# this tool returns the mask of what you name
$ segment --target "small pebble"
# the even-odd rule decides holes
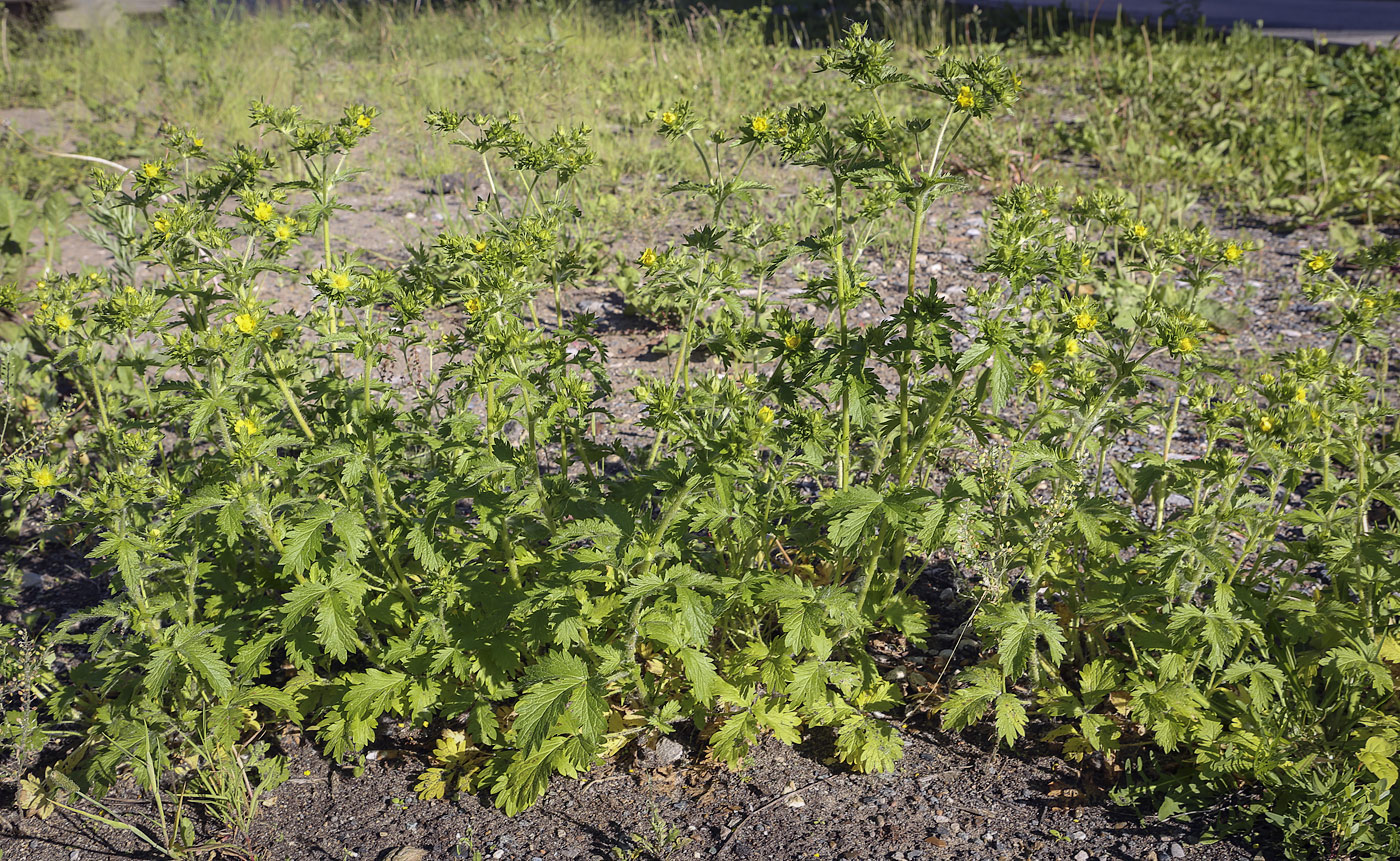
[[[1174,842],[1170,844],[1169,850],[1172,858],[1182,858],[1186,857],[1186,853],[1183,847],[1178,843]]]
[[[1089,861],[1090,856],[1088,852],[1084,850],[1081,850],[1076,853],[1074,857],[1075,861]]]

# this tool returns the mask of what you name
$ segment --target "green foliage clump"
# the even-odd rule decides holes
[[[32,807],[110,786],[133,759],[154,776],[193,756],[226,763],[270,720],[306,725],[333,759],[356,763],[389,720],[439,727],[443,735],[418,789],[427,798],[485,789],[511,814],[537,801],[554,775],[575,776],[628,745],[690,724],[716,760],[738,768],[765,734],[790,743],[821,732],[851,768],[887,771],[900,759],[899,689],[868,648],[874,634],[921,643],[929,625],[910,589],[935,558],[977,574],[985,592],[974,625],[992,649],[942,705],[945,726],[964,729],[992,714],[999,739],[1014,745],[1039,713],[1070,758],[1099,754],[1140,778],[1132,785],[1170,813],[1245,794],[1237,814],[1283,828],[1291,850],[1384,855],[1400,842],[1391,814],[1399,722],[1394,695],[1399,450],[1387,374],[1368,367],[1397,311],[1394,242],[1377,242],[1345,262],[1322,250],[1299,261],[1304,291],[1329,314],[1332,347],[1285,352],[1248,378],[1212,359],[1211,294],[1253,246],[1208,231],[1149,224],[1119,196],[1021,184],[998,197],[981,282],[956,309],[917,271],[921,232],[934,201],[962,187],[946,163],[965,133],[1018,100],[1022,82],[1000,59],[931,52],[920,77],[899,70],[893,45],[855,26],[818,64],[860,103],[760,108],[713,129],[686,101],[650,114],[659,136],[694,151],[702,170],[672,190],[697,202],[702,223],[638,257],[638,290],[666,301],[682,327],[670,368],[617,393],[591,316],[566,314],[561,290],[586,272],[587,207],[574,182],[594,161],[587,127],[534,137],[517,117],[431,112],[427,125],[478,154],[490,188],[467,227],[449,229],[392,267],[337,250],[333,230],[351,152],[375,129],[377,111],[357,104],[329,123],[258,103],[252,121],[295,158],[295,179],[279,181],[273,153],[241,146],[220,157],[185,131],[129,175],[98,178],[87,210],[115,263],[105,271],[48,276],[23,298],[36,368],[71,385],[82,450],[51,444],[7,463],[5,482],[16,501],[47,501],[111,575],[112,597],[84,617],[87,659],[44,707],[78,733],[70,758],[26,794]],[[758,161],[810,170],[813,229],[762,228],[764,185],[745,176]],[[865,325],[852,312],[880,298],[875,248],[884,241],[902,247],[897,308]],[[609,403],[639,404],[650,441],[634,450],[619,442]],[[796,274],[815,319],[771,303],[763,284]],[[268,787],[286,774],[258,748]],[[894,110],[912,91],[921,111]],[[691,361],[701,347],[720,372]],[[1173,451],[1189,427],[1193,450]]]

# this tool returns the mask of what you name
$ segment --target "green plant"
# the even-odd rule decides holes
[[[992,714],[1000,740],[1015,744],[1038,711],[1071,758],[1097,753],[1137,778],[1124,795],[1173,816],[1227,799],[1246,826],[1286,802],[1289,852],[1386,853],[1393,845],[1395,610],[1397,440],[1387,370],[1369,371],[1396,313],[1395,242],[1373,242],[1342,263],[1328,250],[1302,258],[1303,290],[1331,310],[1332,347],[1273,356],[1266,376],[1240,376],[1210,350],[1216,288],[1253,246],[1183,223],[1186,205],[1020,184],[999,195],[978,283],[959,313],[918,267],[933,202],[963,187],[949,154],[989,140],[1022,84],[998,55],[930,51],[919,76],[903,71],[896,46],[854,25],[820,59],[813,92],[841,94],[830,102],[755,107],[713,127],[691,102],[658,98],[648,120],[663,139],[697,156],[701,174],[672,183],[698,223],[637,258],[634,289],[680,325],[668,370],[617,394],[591,316],[566,313],[561,289],[593,267],[587,175],[598,160],[585,126],[538,135],[518,116],[432,111],[427,125],[476,152],[489,188],[471,218],[391,266],[346,249],[335,233],[354,152],[385,116],[361,104],[326,122],[257,102],[250,113],[267,144],[226,153],[179,128],[131,174],[98,176],[88,213],[113,266],[46,278],[24,296],[26,348],[38,375],[68,381],[78,443],[40,447],[6,468],[18,512],[44,505],[112,576],[113,597],[90,612],[85,661],[48,703],[77,733],[71,755],[42,785],[96,798],[135,760],[150,792],[192,751],[257,753],[257,724],[284,720],[311,727],[329,757],[356,763],[387,715],[444,729],[416,789],[424,800],[484,789],[510,814],[537,801],[554,775],[574,776],[630,744],[690,723],[714,759],[739,769],[761,737],[828,736],[840,761],[859,770],[890,770],[903,751],[888,714],[903,698],[869,650],[871,637],[920,643],[928,618],[910,590],[935,558],[979,574],[977,631],[994,648],[942,706],[946,726],[963,729]],[[267,757],[241,783],[234,772],[201,786],[235,826],[285,766]],[[620,397],[641,407],[647,444],[628,449],[605,405]],[[786,170],[810,180],[802,201],[777,214],[762,179]],[[796,279],[812,316],[772,302],[771,284]],[[885,266],[898,278],[890,316],[864,324],[856,309],[882,307]],[[279,283],[309,297],[297,311],[267,295]],[[161,813],[161,846],[190,840]]]
[[[196,823],[187,810],[189,804],[202,804],[224,825],[246,829],[255,813],[257,797],[286,778],[285,763],[264,759],[258,746],[251,749],[248,766],[262,773],[256,786],[250,783],[238,752],[208,747],[206,741],[188,739],[186,764],[172,769],[176,773],[187,770],[197,775],[197,782],[222,794],[211,796],[192,795],[183,785],[169,800],[163,782],[171,767],[157,752],[156,737],[148,733],[143,737],[129,734],[125,740],[109,737],[102,741],[113,749],[113,755],[123,757],[132,777],[149,795],[153,812],[144,816],[145,822],[115,812],[98,798],[86,793],[67,773],[75,758],[86,752],[82,747],[56,768],[47,769],[42,779],[31,774],[20,782],[17,803],[26,812],[46,819],[57,809],[128,834],[160,856],[175,859],[197,857],[212,852],[236,853],[238,848],[224,840],[203,840],[196,834]],[[238,782],[227,782],[231,776],[236,776]]]
[[[45,270],[55,266],[58,255],[57,241],[69,216],[69,209],[63,197],[53,193],[39,201],[26,200],[16,191],[6,187],[0,189],[0,281],[25,274],[24,270],[33,265],[35,257],[42,248]],[[42,238],[38,243],[33,243],[32,234],[39,231]]]
[[[691,839],[683,830],[666,822],[657,805],[651,804],[648,813],[648,823],[650,830],[648,834],[631,833],[628,848],[614,848],[613,853],[617,861],[638,861],[643,858],[652,861],[664,861],[685,846]]]
[[[53,669],[52,654],[46,651],[43,645],[25,632],[12,625],[0,626],[0,636],[4,637],[0,650],[0,677],[5,680],[0,689],[0,703],[4,703],[3,723],[0,727],[0,763],[4,763],[7,781],[17,785],[34,764],[34,759],[48,740],[40,707],[45,697],[55,689],[57,681]]]

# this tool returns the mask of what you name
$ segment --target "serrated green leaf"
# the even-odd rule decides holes
[[[1028,723],[1028,716],[1025,708],[1017,695],[1010,693],[1003,693],[995,699],[995,720],[1000,740],[1010,747],[1025,734],[1025,730]]]

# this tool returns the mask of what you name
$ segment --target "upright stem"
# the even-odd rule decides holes
[[[1173,438],[1178,422],[1180,403],[1183,398],[1189,398],[1191,387],[1189,382],[1184,393],[1178,390],[1174,399],[1171,413],[1165,431],[1165,439],[1163,447],[1163,466],[1164,470],[1169,459]],[[1164,522],[1166,487],[1166,480],[1165,475],[1159,482],[1156,498],[1157,507],[1154,530],[1159,532],[1163,528]],[[1184,369],[1185,359],[1183,358],[1180,367]]]
[[[308,441],[314,444],[316,440],[315,434],[310,428],[303,415],[289,387],[279,371],[277,371],[265,353],[262,358],[264,366],[274,381],[293,415],[296,422]]]
[[[837,245],[834,251],[836,283],[836,297],[839,325],[839,358],[845,363],[849,337],[847,314],[847,278],[844,245],[844,207],[843,182],[838,179],[835,183]],[[849,379],[843,379],[840,404],[841,416],[840,438],[838,445],[838,488],[848,487],[850,482],[851,428],[850,412]]]
[[[906,319],[905,338],[910,347],[904,351],[899,371],[899,401],[900,419],[898,461],[902,478],[903,466],[908,458],[910,430],[909,417],[909,401],[912,369],[910,364],[912,359],[913,319]],[[917,286],[917,257],[926,207],[927,193],[919,197],[918,204],[914,207],[907,263],[907,299],[913,300]]]

